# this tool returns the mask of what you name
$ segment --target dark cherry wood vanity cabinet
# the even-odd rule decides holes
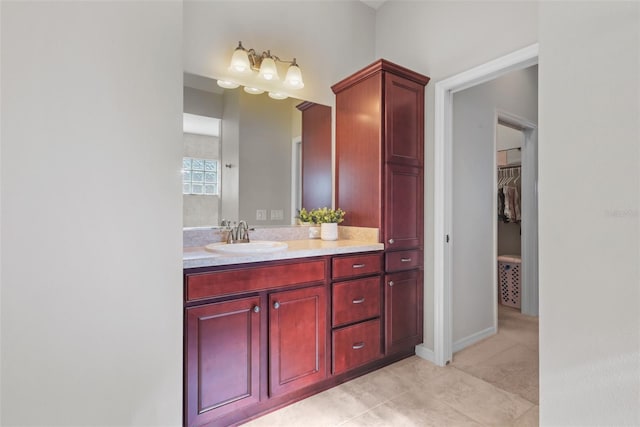
[[[379,60],[331,87],[336,96],[336,205],[348,212],[343,225],[378,228],[385,247],[384,275],[384,315],[382,319],[384,330],[384,355],[412,351],[415,345],[422,342],[423,294],[423,274],[422,270],[424,205],[424,88],[430,78],[385,60]]]
[[[248,418],[252,415],[287,401],[277,397],[310,386],[324,380],[328,372],[329,333],[327,328],[330,267],[330,258],[315,258],[208,269],[185,270],[185,317],[184,424],[188,426],[215,425],[229,425]]]
[[[383,310],[382,281],[383,262],[381,253],[375,254],[363,254],[348,256],[334,257],[332,261],[332,315],[331,319],[332,331],[332,374],[339,374],[383,357],[382,344],[382,323],[381,319]]]
[[[330,207],[332,202],[332,162],[331,107],[306,101],[296,106],[302,115],[302,205],[308,209],[324,207]]]
[[[260,298],[256,296],[192,307],[185,310],[185,400],[186,425],[199,425],[201,420],[205,422],[210,418],[209,414],[222,415],[259,402],[260,398],[260,370],[254,368],[260,366],[261,352],[261,333],[262,317],[260,313]]]
[[[274,292],[269,295],[269,397],[295,390],[322,380],[327,376],[327,334],[326,330],[327,308],[327,286],[322,285],[286,291]]]
[[[368,252],[227,266],[186,269],[184,273],[184,426],[221,426],[236,425],[409,356],[413,352],[404,347],[416,336],[416,319],[412,310],[406,311],[421,290],[421,277],[415,268],[385,275],[385,265],[389,260],[382,251]],[[385,353],[385,341],[400,350]],[[384,285],[390,276],[397,282],[391,288]],[[390,309],[394,322],[388,323]]]

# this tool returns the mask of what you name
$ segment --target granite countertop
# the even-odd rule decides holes
[[[203,247],[185,247],[183,253],[183,269],[192,268],[238,264],[278,260],[342,254],[373,251],[380,251],[384,249],[384,244],[367,241],[342,239],[335,241],[325,241],[318,239],[305,239],[285,241],[288,245],[287,249],[282,251],[264,254],[228,255],[219,254],[208,251]]]

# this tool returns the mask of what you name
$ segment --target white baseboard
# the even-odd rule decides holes
[[[492,326],[481,331],[475,333],[453,343],[453,353],[457,352],[475,343],[495,334],[497,333],[496,328]]]
[[[416,355],[421,358],[435,364],[435,354],[433,350],[429,349],[423,344],[420,344],[415,347]]]

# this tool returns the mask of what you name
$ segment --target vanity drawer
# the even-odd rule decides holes
[[[382,254],[375,254],[359,255],[333,258],[333,262],[332,275],[333,279],[340,279],[360,276],[378,273],[382,271]]]
[[[416,268],[421,266],[423,258],[422,251],[415,249],[417,250],[410,250],[386,253],[385,269],[387,272],[404,270]]]
[[[291,285],[323,282],[327,281],[328,259],[318,259],[310,261],[300,261],[268,266],[249,267],[201,273],[187,273],[185,279],[185,298],[187,302],[215,297],[239,294],[249,292],[254,292],[278,288]]]
[[[333,331],[332,342],[333,340],[333,373],[338,374],[350,369],[374,360],[382,356],[381,347],[381,335],[380,320],[376,319]]]
[[[373,277],[341,282],[333,284],[332,303],[332,325],[335,327],[379,316],[381,312],[382,277],[378,276]]]

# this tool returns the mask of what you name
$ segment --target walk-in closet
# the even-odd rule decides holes
[[[499,303],[505,306],[520,310],[521,306],[522,248],[522,230],[521,226],[522,218],[522,174],[521,153],[525,136],[523,131],[507,124],[499,121],[496,127],[496,147],[497,181],[498,223],[497,231],[498,237],[497,269]]]

